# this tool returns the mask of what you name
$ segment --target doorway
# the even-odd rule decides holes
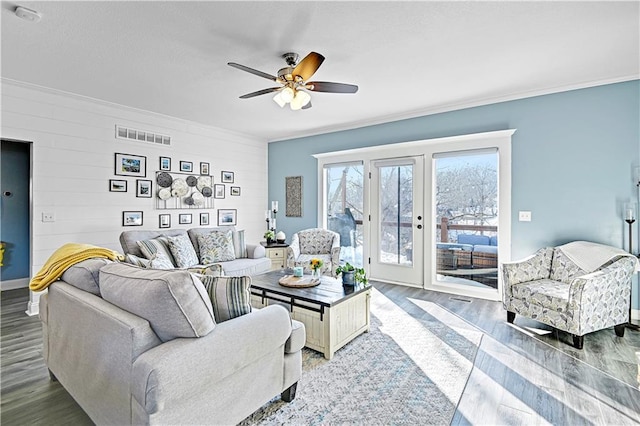
[[[3,247],[2,260],[0,270],[0,290],[6,290],[28,286],[30,276],[31,252],[30,241],[31,205],[31,185],[30,156],[31,144],[27,142],[14,141],[2,139],[1,144],[0,196],[1,202],[1,238]]]

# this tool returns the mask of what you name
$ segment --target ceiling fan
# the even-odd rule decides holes
[[[274,101],[283,108],[288,102],[292,110],[307,109],[311,107],[311,97],[308,91],[336,93],[356,93],[358,89],[357,85],[341,83],[320,81],[307,82],[318,69],[325,59],[321,54],[312,51],[298,63],[298,54],[289,52],[282,55],[288,66],[279,70],[276,76],[258,70],[233,62],[227,64],[233,67],[270,80],[280,84],[282,86],[269,88],[253,92],[240,96],[241,100],[275,92]]]

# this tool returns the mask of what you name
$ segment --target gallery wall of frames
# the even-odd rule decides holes
[[[228,225],[237,225],[237,209],[218,209],[217,220],[212,223],[210,212],[186,212],[190,210],[210,210],[215,209],[216,200],[241,196],[241,187],[235,184],[235,171],[221,170],[218,177],[212,175],[210,162],[199,162],[199,167],[194,168],[194,162],[185,160],[174,161],[171,157],[159,156],[156,169],[152,171],[148,164],[146,156],[126,153],[115,153],[114,164],[114,178],[109,180],[109,192],[129,193],[130,185],[136,198],[148,198],[153,200],[154,210],[177,210],[177,225],[223,226]],[[140,210],[123,210],[122,215],[122,227],[143,226],[145,222],[144,212]],[[173,213],[159,212],[157,218],[159,228],[172,228]],[[177,170],[172,169],[172,164],[178,164]]]

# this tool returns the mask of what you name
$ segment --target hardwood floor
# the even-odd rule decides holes
[[[517,317],[514,326],[506,323],[506,314],[500,303],[374,282],[376,289],[415,318],[435,315],[430,305],[435,304],[452,312],[484,332],[472,372],[453,419],[453,425],[480,424],[604,424],[611,425],[640,424],[639,366],[636,353],[640,353],[640,333],[627,329],[624,338],[616,338],[613,328],[586,335],[582,352],[570,346],[571,337],[529,319]],[[4,425],[59,425],[64,424],[83,425],[93,423],[58,382],[51,382],[41,356],[42,346],[40,319],[24,315],[29,295],[26,289],[1,292],[1,374],[0,423]]]

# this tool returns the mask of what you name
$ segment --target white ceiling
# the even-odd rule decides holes
[[[624,2],[284,2],[270,1],[248,2],[149,2],[145,1],[111,2],[92,1],[84,2],[2,2],[2,77],[74,93],[273,140],[326,132],[497,101],[604,83],[640,78],[640,2]],[[288,51],[298,52],[301,58],[313,50],[327,58],[312,79],[357,84],[361,89],[355,94],[312,93],[312,109],[297,111],[278,107],[270,95],[242,100],[239,95],[274,86],[273,82],[225,65],[233,61],[274,75],[286,63],[279,56]],[[39,24],[21,20],[12,13],[18,4],[42,13]]]

